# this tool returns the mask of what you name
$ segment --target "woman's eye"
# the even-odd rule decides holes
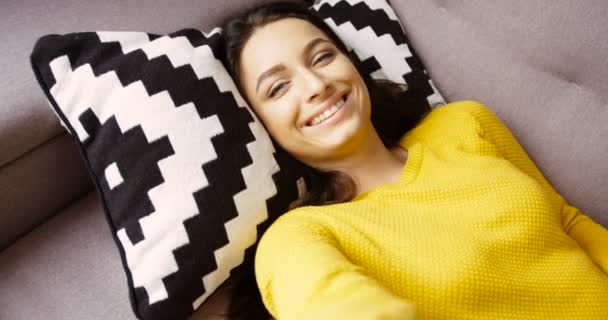
[[[323,54],[314,62],[314,65],[316,65],[321,62],[328,59],[333,57],[334,55],[334,53],[332,52],[328,52]]]
[[[269,93],[269,97],[272,98],[285,86],[286,86],[286,82],[284,82],[279,84],[273,88],[271,90]]]

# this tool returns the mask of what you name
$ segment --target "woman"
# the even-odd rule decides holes
[[[255,260],[255,282],[247,276],[235,289],[229,317],[233,319],[263,319],[271,315],[278,319],[478,319],[497,318],[530,319],[559,318],[608,319],[608,231],[572,207],[548,183],[505,126],[488,108],[474,101],[454,102],[431,111],[409,109],[406,93],[397,84],[377,83],[362,77],[341,41],[321,20],[299,4],[277,3],[257,7],[229,20],[222,30],[226,40],[226,64],[242,93],[277,143],[312,170],[318,184],[287,213],[272,224],[258,243]],[[265,308],[254,307],[260,294]],[[247,288],[260,291],[247,296]]]

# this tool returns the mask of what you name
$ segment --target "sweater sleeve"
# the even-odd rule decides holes
[[[608,230],[590,219],[576,208],[568,204],[566,200],[551,186],[510,131],[489,108],[480,103],[472,101],[466,101],[468,112],[476,119],[479,126],[478,130],[482,137],[494,145],[502,156],[523,172],[538,182],[561,205],[561,215],[562,227],[567,234],[576,241],[579,245],[588,255],[604,272],[608,274]]]
[[[256,279],[265,305],[273,316],[277,319],[297,320],[312,319],[318,320],[333,319],[371,320],[376,319],[398,319],[402,320],[415,319],[415,308],[413,304],[395,295],[366,273],[363,268],[351,262],[341,251],[340,247],[332,233],[317,222],[298,216],[292,212],[287,216],[281,217],[265,232],[257,248],[255,262]]]

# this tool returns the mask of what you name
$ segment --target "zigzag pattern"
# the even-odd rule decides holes
[[[55,59],[64,55],[68,57],[70,64],[74,70],[86,64],[90,64],[94,74],[97,76],[114,70],[123,87],[127,86],[136,81],[142,81],[151,96],[166,89],[172,96],[181,97],[185,96],[184,89],[179,81],[170,81],[158,82],[154,77],[154,59],[167,59],[166,55],[149,60],[142,50],[136,50],[125,55],[119,42],[102,42],[96,32],[87,32],[62,35],[50,35],[43,37],[37,42],[32,55],[32,61],[36,61],[43,83],[49,88],[53,87],[56,82],[54,75],[47,66]],[[171,38],[184,37],[196,48],[207,45],[212,51],[218,61],[221,56],[221,35],[217,33],[212,34],[210,38],[206,38],[200,31],[193,29],[184,29],[166,36]],[[148,34],[151,41],[162,37],[158,35]],[[181,105],[178,99],[175,104]]]
[[[417,54],[409,44],[409,40],[399,22],[391,19],[385,11],[381,9],[371,9],[365,1],[359,2],[354,5],[349,4],[347,1],[339,1],[333,6],[323,1],[318,8],[318,14],[324,18],[333,20],[339,28],[343,23],[351,23],[358,31],[367,27],[372,28],[378,37],[387,34],[391,36],[397,45],[407,44],[412,54],[410,57],[406,57],[407,64],[413,69],[424,70],[423,65]]]
[[[173,154],[174,150],[166,136],[149,144],[140,125],[123,133],[119,128],[115,117],[111,118],[102,125],[92,109],[87,109],[79,118],[85,128],[89,133],[90,138],[83,142],[83,147],[87,149],[90,163],[92,169],[98,177],[103,177],[103,173],[110,164],[115,163],[124,175],[124,182],[116,188],[111,190],[105,182],[99,182],[105,196],[109,212],[115,225],[125,229],[128,236],[133,244],[139,243],[145,238],[138,220],[154,211],[153,205],[148,197],[140,197],[137,202],[137,206],[129,206],[125,207],[122,198],[124,194],[131,195],[145,195],[148,191],[165,182],[158,167],[157,162]],[[106,144],[112,143],[111,152],[107,152],[107,147],[98,144]],[[141,157],[133,157],[134,153]]]
[[[389,18],[395,14],[390,7],[380,3],[351,0],[325,0],[313,6],[332,28],[340,35],[345,43],[356,51],[364,49],[369,52],[368,48],[358,47],[355,40],[364,35],[367,37],[371,29],[378,39],[388,34],[395,42],[395,48],[390,50],[390,54],[404,53],[402,57],[411,71],[405,71],[399,76],[408,84],[409,92],[409,100],[413,103],[432,106],[438,103],[446,103],[435,89],[423,66],[422,62],[413,47],[409,45],[409,41],[399,21]],[[392,77],[388,77],[387,72],[402,72],[400,68],[396,70],[390,66],[378,64],[378,59],[389,52],[379,52],[375,56],[362,59],[363,68],[375,78],[388,78],[394,81],[400,81]],[[397,65],[402,65],[392,57],[384,57],[380,62]],[[359,33],[358,35],[351,33],[351,29]],[[408,52],[403,51],[405,45]],[[371,68],[376,64],[376,69]]]
[[[340,1],[333,6],[328,3],[322,3],[317,11],[322,17],[332,19],[338,26],[348,22],[352,24],[358,30],[371,26],[379,37],[385,34],[391,35],[397,44],[407,43],[407,40],[398,21],[392,20],[390,18],[384,10],[380,9],[373,10],[364,2],[359,2],[354,5],[349,4],[347,1]],[[383,22],[374,24],[373,21],[380,21]]]
[[[190,314],[194,308],[192,302],[208,291],[214,290],[217,286],[205,288],[202,282],[192,279],[200,279],[218,268],[214,252],[228,244],[228,239],[224,225],[239,215],[232,196],[244,190],[246,185],[240,173],[243,168],[253,163],[246,145],[256,140],[249,129],[249,124],[254,121],[247,109],[240,107],[231,92],[221,92],[214,78],[198,79],[189,65],[174,68],[166,55],[148,60],[141,50],[136,50],[124,56],[119,44],[98,43],[99,45],[81,46],[92,50],[82,52],[77,56],[101,57],[95,50],[103,51],[103,64],[92,61],[86,67],[93,66],[96,74],[106,74],[107,70],[118,75],[122,75],[121,84],[134,83],[139,76],[149,94],[167,90],[176,106],[192,102],[201,118],[217,116],[225,132],[210,139],[218,158],[203,165],[202,169],[208,181],[208,186],[192,194],[201,212],[184,222],[190,241],[173,252],[179,271],[163,279],[166,295],[164,300],[150,299],[150,292],[142,287],[135,288],[133,292],[139,313],[145,318],[153,318],[164,314],[173,316]],[[140,229],[124,224],[125,219],[112,214],[114,223],[121,227],[126,227],[127,234],[134,244],[142,240],[143,235]],[[87,131],[91,137],[96,137],[104,129],[99,121],[84,120],[88,124]],[[283,205],[267,209],[273,211],[271,216],[276,216],[285,211],[290,199],[283,196],[275,198]],[[91,139],[86,139],[83,144],[91,153]],[[111,208],[130,207],[123,203],[113,203]],[[95,173],[98,177],[102,176],[103,166],[98,166]],[[129,221],[137,221],[142,215],[131,214]],[[236,173],[230,179],[226,180],[226,172]],[[85,66],[85,60],[80,58],[76,65]],[[159,79],[180,79],[180,82],[170,81],[159,81]],[[109,52],[115,53],[117,57],[107,58]],[[85,45],[93,42],[90,38],[85,40]],[[140,193],[139,198],[145,198],[145,194]],[[255,237],[250,242],[249,246],[255,242]],[[114,143],[106,139],[105,144]],[[147,206],[147,213],[153,211]],[[47,74],[52,75],[50,68]]]

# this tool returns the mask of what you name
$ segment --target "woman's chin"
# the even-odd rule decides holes
[[[357,137],[365,135],[360,125],[354,121],[350,121],[344,123],[341,127],[337,129],[327,133],[320,138],[317,139],[324,144],[329,149],[336,150],[347,148],[358,140]]]

